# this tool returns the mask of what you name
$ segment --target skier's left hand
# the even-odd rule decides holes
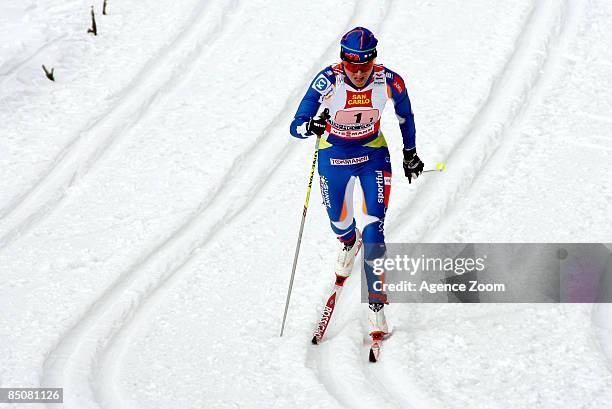
[[[416,148],[406,150],[405,148],[403,151],[404,158],[403,161],[403,166],[405,174],[411,184],[412,178],[416,179],[423,171],[424,163],[421,161],[416,152]]]

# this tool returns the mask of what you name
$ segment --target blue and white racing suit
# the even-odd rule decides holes
[[[403,79],[397,74],[381,65],[374,65],[373,72],[363,88],[358,89],[352,85],[341,63],[325,68],[316,76],[301,102],[290,127],[291,135],[302,138],[312,135],[306,128],[309,119],[315,116],[321,107],[328,108],[331,117],[320,142],[318,165],[322,198],[334,232],[342,242],[351,242],[355,235],[355,223],[352,198],[355,182],[358,177],[364,195],[362,209],[366,223],[362,233],[366,261],[365,266],[370,302],[379,302],[387,300],[383,292],[374,290],[373,282],[384,279],[373,274],[371,261],[385,256],[384,221],[389,199],[392,172],[389,153],[384,136],[380,129],[381,115],[388,99],[392,99],[399,122],[405,149],[415,148],[415,125],[411,105]]]

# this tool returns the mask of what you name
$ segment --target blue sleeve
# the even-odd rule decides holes
[[[404,149],[411,149],[416,147],[416,129],[411,104],[404,81],[398,74],[386,68],[386,78],[387,84],[390,88],[391,92],[391,97],[394,102],[396,115],[398,118],[403,141]]]
[[[327,67],[318,73],[310,85],[300,104],[292,122],[290,126],[290,134],[296,137],[303,138],[313,134],[306,130],[306,125],[311,118],[315,116],[319,108],[324,97],[333,91],[333,85],[335,85],[335,77],[331,67]]]

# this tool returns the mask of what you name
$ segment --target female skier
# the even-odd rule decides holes
[[[342,282],[352,272],[358,240],[362,239],[364,246],[364,267],[368,284],[369,308],[368,313],[369,333],[374,339],[381,338],[388,330],[383,308],[387,300],[384,292],[375,289],[374,282],[383,280],[373,272],[374,259],[385,257],[384,220],[390,194],[391,174],[390,154],[380,127],[381,114],[388,99],[393,100],[403,140],[403,164],[404,172],[410,183],[420,175],[424,165],[416,153],[414,117],[404,81],[398,74],[379,64],[375,64],[377,40],[371,31],[362,27],[356,27],[345,34],[341,39],[340,50],[341,63],[328,66],[318,73],[305,94],[290,126],[290,132],[294,137],[304,139],[314,134],[320,136],[318,168],[322,198],[330,220],[332,229],[341,243],[334,272]],[[363,193],[363,210],[365,222],[362,233],[357,229],[353,215],[353,189],[358,177]],[[326,108],[319,118],[315,117],[320,107]]]

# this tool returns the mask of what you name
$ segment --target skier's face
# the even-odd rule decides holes
[[[363,87],[371,74],[373,70],[374,60],[361,64],[354,64],[343,60],[345,71],[350,80],[353,84],[359,88]]]

